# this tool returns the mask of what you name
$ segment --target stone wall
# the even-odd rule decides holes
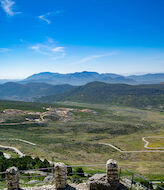
[[[87,184],[88,190],[108,190],[119,189],[120,187],[118,175],[118,166],[116,161],[114,160],[108,160],[106,164],[106,174],[97,174],[91,177],[87,182]]]
[[[86,183],[87,190],[108,190],[119,189],[120,185],[118,175],[118,165],[116,161],[114,160],[108,160],[106,164],[106,174],[97,174],[91,177]],[[77,189],[72,186],[69,186],[67,183],[67,166],[63,163],[55,163],[55,167],[54,168],[55,172],[55,176],[54,177],[55,181],[53,189],[58,190],[64,189],[66,190],[68,189],[75,190]],[[16,190],[20,189],[19,186],[19,172],[17,168],[16,167],[12,167],[7,170],[6,171],[6,181],[8,190]]]

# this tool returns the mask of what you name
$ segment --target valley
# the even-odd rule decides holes
[[[0,0],[0,143],[0,190],[143,190],[164,190],[164,21],[164,0],[153,1],[125,0],[45,0],[38,1],[26,0]]]
[[[164,127],[163,123],[164,119],[164,113],[157,110],[147,110],[127,107],[103,105],[104,104],[88,104],[68,102],[60,102],[51,104],[51,107],[49,104],[29,103],[19,102],[19,107],[17,103],[17,113],[20,109],[24,113],[31,112],[35,115],[38,111],[41,115],[46,117],[48,112],[53,113],[50,118],[49,116],[43,126],[35,122],[34,124],[30,123],[23,124],[18,123],[13,125],[6,124],[4,125],[0,125],[0,132],[1,136],[0,141],[0,146],[9,146],[14,147],[21,151],[23,154],[49,160],[51,161],[53,156],[56,162],[61,161],[70,164],[91,164],[95,163],[100,164],[105,163],[108,158],[117,159],[120,165],[145,176],[149,179],[164,180],[164,168],[163,164],[164,152],[160,147],[163,147],[163,142],[162,138],[164,133]],[[14,102],[6,102],[1,103],[1,110],[11,109]],[[149,147],[150,149],[145,148],[145,142],[141,139],[144,138],[150,141]],[[57,112],[60,119],[52,119]],[[156,141],[152,138],[149,137],[156,136]],[[104,144],[110,144],[113,146],[108,146]],[[150,148],[152,147],[157,148],[156,150]],[[21,139],[22,141],[13,139]],[[156,168],[160,168],[160,170],[156,170]],[[92,169],[94,168],[88,168],[88,170]],[[116,148],[120,150],[119,152]]]

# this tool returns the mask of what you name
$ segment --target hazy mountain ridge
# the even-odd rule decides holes
[[[84,85],[90,82],[92,82],[96,81],[109,83],[113,84],[117,83],[130,84],[134,85],[137,84],[157,84],[163,82],[164,82],[164,73],[149,74],[141,75],[136,75],[124,76],[112,73],[104,73],[100,74],[96,72],[92,72],[85,71],[81,72],[71,73],[66,74],[54,73],[48,72],[44,72],[32,75],[20,82],[22,83],[37,82],[53,84],[55,85],[60,84],[65,84],[76,85],[76,86],[80,85]]]
[[[18,82],[22,80],[19,79],[0,79],[0,84],[3,84],[9,82]]]
[[[132,79],[136,81],[138,82],[136,83],[143,84],[157,84],[163,82],[164,82],[164,73],[154,73],[156,74],[152,74],[138,75],[132,75],[127,77],[131,79]]]
[[[46,72],[33,75],[22,81],[18,83],[14,82],[9,82],[4,84],[0,84],[0,99],[9,100],[34,101],[48,102],[59,101],[74,101],[81,102],[98,103],[102,103],[115,105],[136,106],[134,107],[153,105],[160,106],[164,106],[164,74],[162,73],[141,75],[139,76],[134,75],[128,77],[124,77],[120,75],[107,73],[101,74],[94,72],[88,72],[84,71],[84,72],[68,74],[63,74]],[[151,82],[155,84],[138,85],[137,81],[143,81],[146,83]],[[57,83],[59,85],[53,85],[53,83]],[[133,83],[133,85],[128,83]],[[75,85],[70,85],[70,83]],[[154,83],[158,82],[158,84]]]
[[[44,83],[35,83],[21,84],[13,82],[7,82],[9,83],[1,84],[0,87],[0,99],[13,100],[31,101],[36,98],[40,98],[38,97],[49,95],[62,93],[73,88],[71,85],[66,85],[68,84],[62,85],[52,85]]]
[[[33,75],[29,77],[22,81],[22,83],[33,82],[43,82],[51,84],[65,84],[76,85],[76,86],[80,85],[84,85],[90,82],[98,81],[110,83],[120,83],[135,84],[136,82],[132,79],[130,79],[120,75],[107,73],[103,74],[100,74],[96,72],[89,72],[85,71],[83,72],[79,72],[66,74],[54,73],[47,72],[36,74]]]
[[[138,85],[116,84],[109,84],[101,82],[93,82],[87,84],[83,86],[76,87],[66,92],[59,95],[53,95],[40,98],[38,101],[43,102],[65,101],[85,102],[88,103],[102,103],[115,105],[132,106],[138,107],[151,106],[164,106],[164,84],[160,84],[156,85],[157,84],[147,85]]]

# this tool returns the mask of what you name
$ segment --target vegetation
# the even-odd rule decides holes
[[[73,88],[73,86],[65,84],[66,85],[52,85],[44,83],[35,83],[23,84],[12,82],[7,82],[9,83],[1,84],[0,85],[0,97],[1,99],[12,100],[31,101],[38,97],[55,94],[59,94],[67,91]]]
[[[6,109],[18,109],[28,111],[44,111],[43,108],[44,106],[48,106],[48,104],[44,104],[31,102],[26,103],[28,102],[14,101],[0,100],[0,110],[1,112]]]
[[[41,168],[47,168],[51,167],[51,166],[47,160],[45,158],[44,161],[42,161],[37,157],[33,159],[33,158],[29,156],[25,156],[21,158],[13,158],[7,159],[4,157],[2,152],[0,152],[0,172],[2,172],[6,171],[7,168],[14,166],[16,167],[20,170],[27,170]],[[1,177],[3,178],[4,176],[2,173]]]
[[[162,189],[160,187],[162,187],[164,188],[164,183],[162,183],[158,185],[161,186],[159,187],[157,187],[156,190],[160,190]]]
[[[51,102],[58,101],[68,101],[92,103],[104,104],[122,106],[126,106],[151,109],[151,107],[161,109],[159,110],[164,111],[164,84],[156,84],[138,85],[116,84],[109,84],[101,82],[92,82],[87,84],[83,86],[59,85],[54,86],[49,84],[42,83],[38,83],[20,84],[10,82],[2,85],[0,85],[0,98],[3,99],[17,100],[26,101]],[[3,105],[1,101],[0,106]],[[33,106],[36,105],[34,102]],[[17,105],[14,108],[16,109]],[[32,106],[32,102],[31,105]]]
[[[80,110],[85,108],[95,110],[97,114],[90,113],[72,112],[67,121],[64,122],[59,120],[49,122],[45,125],[33,124],[19,124],[11,126],[11,125],[0,126],[1,138],[7,139],[8,138],[18,138],[30,141],[36,144],[36,146],[17,141],[12,141],[0,140],[1,145],[16,147],[25,154],[32,157],[38,157],[42,160],[43,159],[51,160],[53,156],[57,162],[60,161],[73,165],[84,164],[100,164],[104,163],[109,159],[114,159],[118,160],[119,165],[124,167],[132,171],[143,175],[150,179],[162,180],[164,178],[162,165],[164,161],[164,153],[121,153],[108,146],[97,144],[103,142],[110,143],[124,151],[127,150],[145,150],[144,145],[145,144],[142,140],[142,137],[147,136],[163,136],[164,128],[163,122],[164,118],[164,114],[156,110],[146,110],[127,107],[119,107],[100,104],[90,104],[74,103],[68,102],[62,105],[60,101],[58,104],[51,104],[52,107],[64,107],[75,108]],[[34,111],[37,110],[44,111],[43,107],[47,107],[51,105],[46,104],[26,103],[20,102],[19,104],[15,103],[17,109],[21,109]],[[84,174],[86,172],[105,171],[105,167],[83,167]],[[13,108],[14,102],[5,102],[1,103],[1,110],[11,107]],[[74,169],[72,173],[77,173]],[[78,174],[75,174],[74,178],[76,178]]]
[[[128,106],[141,108],[145,108],[145,107],[149,108],[153,107],[164,109],[164,86],[163,84],[155,85],[139,85],[135,86],[123,84],[108,84],[100,82],[91,82],[93,83],[88,83],[87,85],[76,87],[69,91],[59,95],[52,95],[47,97],[43,97],[39,99],[40,102],[44,102],[65,101],[69,101],[80,102],[105,104],[123,106]]]

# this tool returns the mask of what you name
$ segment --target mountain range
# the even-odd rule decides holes
[[[160,107],[164,108],[164,74],[162,73],[141,75],[139,76],[134,75],[126,77],[120,75],[107,73],[105,74],[101,74],[94,72],[87,72],[85,71],[80,73],[64,74],[46,72],[33,75],[21,81],[13,82],[8,82],[0,85],[0,99],[3,100],[35,101],[40,102],[44,102],[69,101],[79,102],[94,103],[99,103],[115,105],[131,106],[140,107],[151,106]]]
[[[139,84],[157,84],[161,82],[164,82],[164,73],[149,74],[141,75],[136,75],[124,76],[116,74],[110,73],[106,73],[100,74],[96,72],[90,72],[85,71],[81,72],[72,73],[64,74],[47,72],[38,73],[28,77],[19,83],[24,83],[22,84],[29,83],[34,83],[32,82],[39,83],[46,83],[56,85],[65,84],[76,85],[76,86],[80,85],[84,85],[90,82],[99,81],[99,82],[112,83],[110,84],[117,83],[130,84],[134,85]]]
[[[110,84],[102,82],[91,82],[84,85],[78,86],[73,86],[68,84],[58,85],[53,85],[45,83],[33,83],[21,84],[13,82],[8,82],[0,85],[0,100],[5,100],[32,101],[52,103],[58,101],[68,101],[90,103],[101,103],[111,105],[117,105],[128,106],[141,107],[152,106],[157,107],[164,108],[164,84],[151,84],[139,85],[117,84]]]
[[[125,106],[144,107],[151,106],[153,107],[164,108],[164,84],[154,84],[138,85],[116,84],[109,84],[101,82],[92,82],[82,86],[75,87],[63,93],[42,97],[37,100],[40,102],[52,102],[61,101],[59,102],[68,101],[74,102],[91,103],[101,103],[111,105],[120,105]]]

